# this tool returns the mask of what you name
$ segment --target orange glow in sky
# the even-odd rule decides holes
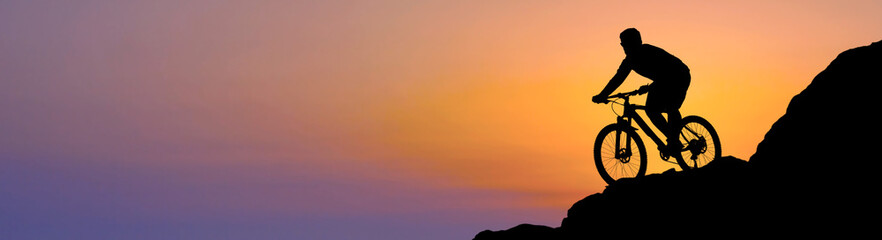
[[[609,105],[594,104],[589,99],[604,87],[624,57],[617,34],[632,26],[641,31],[644,42],[659,46],[683,60],[690,67],[693,81],[681,111],[684,115],[700,115],[712,122],[722,139],[723,154],[748,160],[772,123],[782,115],[791,97],[803,89],[840,52],[882,39],[882,1],[300,1],[92,1],[73,3],[14,1],[0,3],[0,100],[5,112],[0,124],[7,175],[0,175],[0,189],[10,189],[4,202],[17,209],[13,216],[38,216],[29,211],[62,212],[72,220],[107,209],[107,216],[144,221],[171,219],[196,222],[202,217],[215,219],[289,219],[313,223],[313,216],[356,218],[369,222],[420,223],[420,219],[403,220],[396,215],[416,216],[447,213],[430,220],[432,225],[450,224],[456,237],[469,238],[482,229],[506,228],[526,222],[556,226],[573,202],[605,188],[593,165],[591,146],[599,130],[616,119]],[[677,167],[661,161],[655,151],[649,151],[649,174]],[[650,81],[633,73],[618,91],[629,91]],[[315,230],[315,238],[345,238],[329,226]],[[47,203],[49,210],[34,199],[72,199],[68,205]],[[34,219],[36,225],[67,224]],[[290,228],[314,229],[309,224]],[[645,139],[650,150],[657,146]]]
[[[591,161],[591,146],[600,128],[616,119],[609,106],[590,103],[590,97],[599,92],[613,74],[624,55],[618,43],[618,33],[628,27],[635,27],[642,31],[644,42],[664,48],[680,58],[691,68],[693,79],[686,102],[681,110],[684,115],[701,115],[713,123],[723,139],[724,154],[748,159],[770,126],[783,112],[790,98],[800,90],[842,50],[876,41],[880,18],[872,13],[880,8],[879,3],[865,2],[839,5],[835,2],[780,2],[750,1],[726,3],[686,2],[678,4],[632,1],[617,3],[550,4],[540,3],[434,8],[430,12],[438,14],[416,16],[405,23],[414,26],[394,31],[391,35],[409,33],[417,39],[403,39],[391,49],[407,49],[408,55],[381,76],[395,84],[378,97],[385,101],[377,112],[383,127],[378,136],[387,143],[385,151],[404,161],[392,163],[410,171],[423,171],[430,175],[445,175],[467,187],[514,190],[534,193],[532,204],[565,208],[588,193],[601,191],[605,185],[597,175]],[[650,150],[650,172],[660,172],[676,166],[662,161]],[[650,81],[632,73],[620,91],[632,90]],[[656,147],[647,139],[649,150]]]

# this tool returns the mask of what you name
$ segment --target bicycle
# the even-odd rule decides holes
[[[601,129],[594,144],[594,156],[595,164],[600,175],[608,184],[622,178],[630,178],[644,176],[646,172],[647,154],[643,141],[636,131],[643,129],[646,135],[659,146],[661,159],[668,162],[670,157],[674,157],[678,165],[684,170],[701,167],[713,160],[721,157],[720,138],[711,124],[704,118],[692,115],[682,118],[679,134],[680,146],[679,151],[668,153],[667,145],[649,126],[636,111],[646,109],[644,105],[631,104],[629,100],[631,96],[642,95],[645,91],[635,90],[635,91],[620,93],[608,96],[606,103],[614,103],[624,106],[622,114],[617,116],[616,122],[608,125]],[[631,122],[636,122],[640,129],[633,127]],[[623,99],[623,103],[617,102]]]

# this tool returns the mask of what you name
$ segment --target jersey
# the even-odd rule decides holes
[[[634,51],[630,51],[618,69],[620,75],[625,76],[632,70],[640,75],[645,77],[653,81],[653,86],[647,96],[646,105],[649,109],[653,109],[666,112],[675,111],[680,108],[685,99],[686,93],[691,81],[690,69],[678,58],[662,49],[652,45],[646,44],[642,44],[639,48]]]
[[[690,77],[689,69],[681,60],[662,49],[649,44],[642,44],[638,49],[628,54],[621,64],[618,70],[620,72],[629,72],[632,70],[640,75],[652,80],[657,85],[671,85],[680,86],[684,85],[688,86]]]

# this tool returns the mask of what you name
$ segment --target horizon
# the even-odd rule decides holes
[[[728,2],[682,1],[663,4],[651,1],[588,2],[496,1],[480,2],[412,1],[167,1],[125,2],[92,0],[72,2],[3,1],[0,5],[0,99],[2,103],[0,181],[0,236],[16,239],[380,239],[469,239],[484,229],[501,230],[525,222],[558,227],[571,204],[607,186],[594,169],[591,147],[599,130],[616,119],[609,105],[591,103],[591,98],[605,86],[624,57],[617,34],[628,27],[638,28],[645,42],[662,48],[686,62],[693,75],[681,115],[699,115],[711,121],[722,139],[723,155],[747,160],[794,95],[801,92],[840,52],[882,40],[881,1],[736,1]],[[655,144],[645,138],[650,174],[677,167],[659,159]],[[630,91],[650,81],[632,73],[616,92]],[[664,209],[666,203],[648,203]]]

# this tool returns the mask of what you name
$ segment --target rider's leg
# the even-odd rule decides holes
[[[681,124],[681,117],[680,113],[678,109],[674,109],[667,112],[668,116],[668,130],[665,134],[667,138],[667,144],[673,148],[678,149],[683,148],[680,145],[679,137]]]
[[[661,131],[664,136],[665,137],[669,136],[670,129],[668,126],[668,121],[662,114],[665,109],[666,103],[670,98],[666,88],[658,87],[662,85],[657,85],[651,89],[647,96],[645,113],[649,119],[658,130]]]
[[[660,110],[648,107],[645,111],[646,114],[649,120],[652,122],[654,126],[658,129],[667,137],[668,135],[669,130],[668,123],[667,119],[665,118]]]
[[[646,113],[655,126],[665,135],[668,149],[675,150],[669,153],[674,154],[678,154],[682,148],[679,138],[681,123],[681,116],[679,110],[685,99],[686,94],[691,78],[688,73],[676,78],[665,79],[668,81],[657,81],[653,83],[653,87],[650,91],[647,97],[646,107],[647,107]],[[667,113],[667,120],[662,116],[662,112]]]
[[[667,119],[663,116],[662,111],[656,110],[652,108],[647,108],[645,112],[646,112],[647,116],[656,128],[660,130],[666,139],[667,145],[675,149],[680,147],[677,145],[672,145],[672,143],[680,144],[677,137],[679,129],[677,127],[680,121],[680,115],[679,111],[669,111]]]
[[[681,146],[678,138],[681,116],[678,108],[682,100],[676,103],[677,97],[671,93],[676,93],[671,88],[664,85],[659,86],[650,91],[647,97],[646,106],[646,111],[647,116],[656,127],[664,135],[666,142],[668,148],[663,150],[679,150]],[[662,113],[667,113],[667,118],[664,117]]]

